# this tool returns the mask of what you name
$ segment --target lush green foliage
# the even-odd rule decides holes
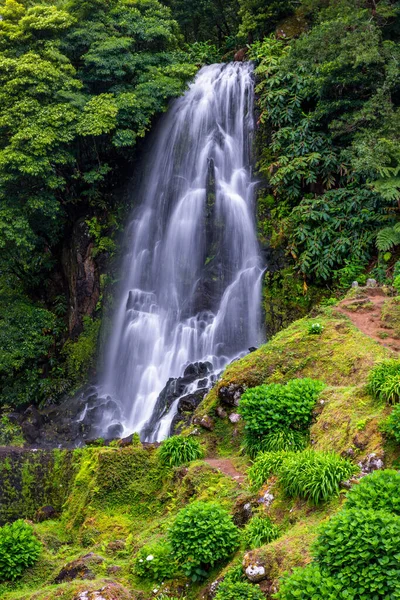
[[[178,514],[169,532],[169,537],[174,555],[178,563],[192,579],[196,580],[204,576],[206,568],[213,565],[217,562],[228,557],[238,546],[240,535],[229,514],[222,506],[214,502],[205,502],[197,501],[182,509]]]
[[[25,441],[22,432],[21,428],[18,424],[11,421],[5,414],[0,417],[0,445],[23,446]]]
[[[255,39],[261,39],[272,30],[283,18],[291,13],[296,3],[291,0],[241,0],[240,5],[240,12],[241,22],[239,30],[239,36],[243,38],[247,37],[251,42]]]
[[[400,405],[396,405],[389,416],[381,425],[381,429],[384,433],[390,437],[394,438],[396,441],[400,443]]]
[[[166,465],[176,467],[190,462],[203,457],[204,456],[204,452],[198,440],[193,437],[186,437],[178,435],[179,436],[173,436],[164,441],[159,449],[159,457],[162,463]]]
[[[264,452],[259,454],[250,468],[248,472],[248,476],[254,490],[256,490],[260,488],[272,474],[278,474],[284,461],[288,459],[292,454],[288,452],[282,451],[280,452]]]
[[[377,364],[371,371],[369,375],[368,386],[370,392],[375,399],[392,404],[397,403],[400,399],[400,361],[394,359],[390,359]]]
[[[68,340],[64,346],[63,351],[66,357],[66,369],[71,382],[75,382],[80,381],[85,374],[89,371],[90,367],[94,367],[94,361],[95,357],[100,326],[100,320],[94,320],[89,317],[84,317],[84,328],[77,341]]]
[[[198,42],[209,40],[228,49],[231,47],[239,24],[239,18],[238,14],[239,4],[239,0],[166,0],[165,4],[171,7],[174,16],[177,20],[181,28],[183,34],[187,42]]]
[[[156,0],[113,0],[57,2],[1,0],[0,5],[0,273],[6,284],[1,291],[0,378],[1,396],[13,405],[57,399],[89,366],[89,346],[95,341],[97,324],[90,327],[86,322],[84,333],[77,346],[70,342],[63,353],[59,352],[67,337],[65,329],[68,306],[65,256],[72,225],[83,215],[94,243],[92,256],[113,251],[114,243],[106,231],[117,210],[113,189],[134,157],[132,150],[150,126],[153,116],[166,108],[169,98],[180,95],[197,68],[182,49],[179,29],[168,8]]]
[[[214,600],[264,600],[265,597],[259,588],[260,587],[244,582],[239,582],[223,581],[219,586]]]
[[[1,128],[0,137],[1,268],[19,275],[31,273],[35,277],[46,270],[49,254],[60,236],[69,203],[85,202],[93,205],[106,203],[104,183],[112,168],[114,177],[139,136],[143,136],[154,113],[163,109],[168,98],[181,93],[186,79],[195,71],[177,51],[177,26],[168,9],[155,0],[99,2],[94,10],[91,5],[72,2],[62,8],[44,3],[22,4],[7,0],[1,10],[2,17],[0,35]]]
[[[398,177],[400,158],[397,141],[400,129],[398,93],[399,89],[399,58],[398,29],[395,24],[399,9],[398,3],[388,2],[372,3],[343,0],[335,3],[303,2],[300,11],[309,18],[303,34],[289,41],[272,37],[252,46],[251,55],[258,63],[260,120],[264,139],[269,140],[261,152],[259,169],[271,184],[275,202],[270,210],[274,227],[273,244],[285,245],[301,274],[307,279],[330,280],[349,260],[365,266],[375,251],[375,241],[379,230],[378,246],[386,251],[399,243],[397,220],[400,181]]]
[[[26,297],[5,292],[3,287],[4,296],[0,292],[0,404],[20,405],[35,402],[43,398],[45,387],[44,367],[48,355],[55,342],[55,337],[57,333],[57,324],[55,315],[38,305],[33,305]]]
[[[315,504],[330,500],[339,493],[341,482],[347,479],[357,471],[357,468],[348,461],[333,453],[318,452],[309,450],[300,453],[296,453],[284,459],[279,471],[279,480],[286,494],[290,496],[298,496],[310,500]]]
[[[279,528],[267,517],[260,517],[254,516],[246,526],[243,533],[243,537],[246,547],[251,549],[259,547],[270,542],[279,537]]]
[[[137,554],[133,562],[135,572],[139,577],[151,580],[157,582],[161,582],[167,579],[172,579],[176,574],[177,566],[172,555],[172,549],[168,544],[161,542],[160,543],[143,547]]]
[[[246,425],[246,429],[254,435],[264,435],[277,429],[307,430],[312,420],[312,412],[318,397],[325,384],[319,381],[306,378],[291,380],[286,385],[278,384],[263,385],[248,389],[242,396],[238,410],[243,417]]]
[[[4,525],[0,530],[0,580],[12,580],[16,579],[22,575],[25,569],[33,565],[38,558],[41,550],[41,543],[34,535],[32,527],[22,520],[18,520],[11,524]]]
[[[393,470],[378,470],[360,480],[360,482],[352,487],[347,496],[346,508],[365,509],[371,509],[379,511],[386,511],[400,515],[400,473]]]
[[[263,436],[257,436],[246,430],[243,442],[243,446],[245,450],[251,458],[255,458],[259,452],[301,451],[305,449],[309,441],[308,434],[299,431],[288,429],[277,429]]]
[[[347,598],[350,600],[354,600],[354,596],[342,596],[343,588],[342,584],[326,574],[321,572],[317,564],[313,563],[304,568],[295,568],[292,573],[281,581],[279,591],[276,595],[277,600],[318,600],[322,598],[325,600],[335,600],[338,598]]]
[[[397,598],[400,592],[399,577],[398,549],[400,541],[400,517],[384,511],[349,509],[334,515],[323,527],[315,545],[315,562],[303,569],[295,569],[293,574],[283,579],[277,598],[281,600],[291,600],[297,598],[313,600],[317,598],[359,600],[373,598]]]
[[[400,591],[400,569],[398,559],[398,550],[400,542],[400,517],[383,511],[348,509],[332,517],[324,527],[318,539],[315,551],[317,561],[321,569],[338,578],[350,593],[359,594],[369,598],[375,597],[384,598],[389,598],[391,593]]]

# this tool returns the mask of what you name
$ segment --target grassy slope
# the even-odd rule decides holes
[[[260,495],[252,493],[245,482],[241,488],[231,479],[213,469],[203,461],[194,462],[188,469],[165,470],[158,465],[156,452],[138,447],[121,448],[89,448],[78,452],[76,458],[80,466],[70,495],[60,520],[34,525],[45,546],[41,559],[17,584],[0,584],[0,596],[6,600],[49,600],[53,598],[72,600],[79,591],[102,588],[105,578],[117,581],[131,590],[142,590],[133,597],[154,598],[153,590],[161,582],[143,582],[132,575],[131,560],[137,549],[164,536],[176,512],[192,499],[219,500],[235,515],[245,501],[250,501],[258,512],[264,510],[257,501]],[[384,441],[377,427],[385,414],[385,408],[374,404],[365,389],[366,378],[373,364],[392,353],[356,330],[348,320],[330,309],[324,309],[313,318],[297,321],[255,352],[229,366],[215,388],[198,409],[198,415],[209,414],[215,421],[215,431],[200,434],[211,455],[229,456],[238,467],[244,469],[249,461],[239,453],[242,425],[232,425],[227,418],[219,419],[215,411],[219,403],[218,392],[221,386],[231,383],[253,386],[265,382],[283,382],[295,377],[307,376],[322,379],[327,385],[316,413],[316,419],[311,432],[314,448],[344,452],[352,448],[356,462],[372,451],[383,455]],[[273,477],[261,492],[270,491],[276,497],[268,511],[272,519],[281,526],[282,535],[277,541],[245,555],[245,562],[258,562],[266,567],[270,581],[261,583],[264,589],[273,590],[280,575],[291,566],[305,564],[309,559],[309,549],[319,526],[343,501],[343,496],[318,509],[302,501],[284,499]],[[49,585],[64,564],[91,551],[103,556],[106,562],[96,567],[96,580],[89,582],[75,582],[57,586]],[[186,588],[184,580],[172,583],[177,593],[187,588],[187,599],[202,598],[202,588],[197,585]],[[309,322],[319,322],[325,327],[321,336],[308,335]],[[228,568],[222,565],[210,572],[209,583]],[[126,545],[124,549],[112,550],[108,543],[122,539]],[[397,458],[397,449],[387,448],[387,465]],[[231,564],[242,561],[246,549],[242,547]],[[110,577],[107,568],[118,565],[122,569]]]

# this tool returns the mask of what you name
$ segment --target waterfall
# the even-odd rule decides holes
[[[155,415],[159,395],[169,378],[182,376],[186,367],[197,360],[209,364],[208,377],[261,341],[260,310],[262,268],[256,236],[254,210],[254,183],[251,176],[251,150],[254,121],[253,111],[254,85],[251,63],[232,63],[213,65],[202,68],[184,96],[174,101],[156,129],[150,158],[141,185],[135,192],[137,206],[128,225],[127,252],[122,265],[121,288],[106,355],[105,368],[100,385],[101,394],[109,397],[118,404],[125,433],[140,432],[145,440],[160,440],[168,435],[177,403]]]

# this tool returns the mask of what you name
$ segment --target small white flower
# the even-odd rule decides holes
[[[154,558],[154,556],[152,555],[148,555],[146,559],[148,561],[152,561]]]
[[[139,562],[142,563],[143,563],[143,559],[139,559]]]
[[[156,594],[158,591],[158,589],[153,589],[153,593]]]

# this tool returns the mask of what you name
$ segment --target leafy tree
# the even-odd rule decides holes
[[[399,46],[396,42],[392,27],[399,9],[397,3],[378,2],[374,6],[353,0],[343,0],[314,8],[312,27],[297,39],[287,41],[269,38],[252,46],[252,57],[258,62],[260,123],[270,144],[263,149],[259,163],[260,172],[269,180],[276,201],[270,213],[275,224],[274,244],[286,244],[288,252],[305,278],[321,281],[332,279],[334,272],[344,266],[349,256],[366,264],[375,251],[375,239],[380,229],[387,228],[378,237],[378,247],[388,249],[397,243],[396,214],[399,199],[398,158],[397,140],[400,132],[398,115],[399,81]]]
[[[170,98],[181,94],[196,68],[181,50],[179,28],[169,9],[156,0],[95,0],[62,2],[0,0],[0,274],[8,280],[7,302],[2,321],[4,339],[18,340],[12,348],[5,347],[1,368],[2,392],[13,403],[40,401],[45,393],[47,375],[43,362],[51,363],[54,358],[63,328],[54,323],[65,314],[54,315],[45,309],[54,304],[56,291],[50,289],[51,274],[61,271],[60,246],[72,223],[81,215],[88,215],[90,223],[95,223],[116,206],[111,192],[134,156],[132,151],[138,138],[143,137],[150,126],[153,116],[165,109]],[[65,356],[74,354],[70,346]],[[27,339],[24,347],[21,340],[25,334]],[[15,306],[10,305],[15,296]]]

